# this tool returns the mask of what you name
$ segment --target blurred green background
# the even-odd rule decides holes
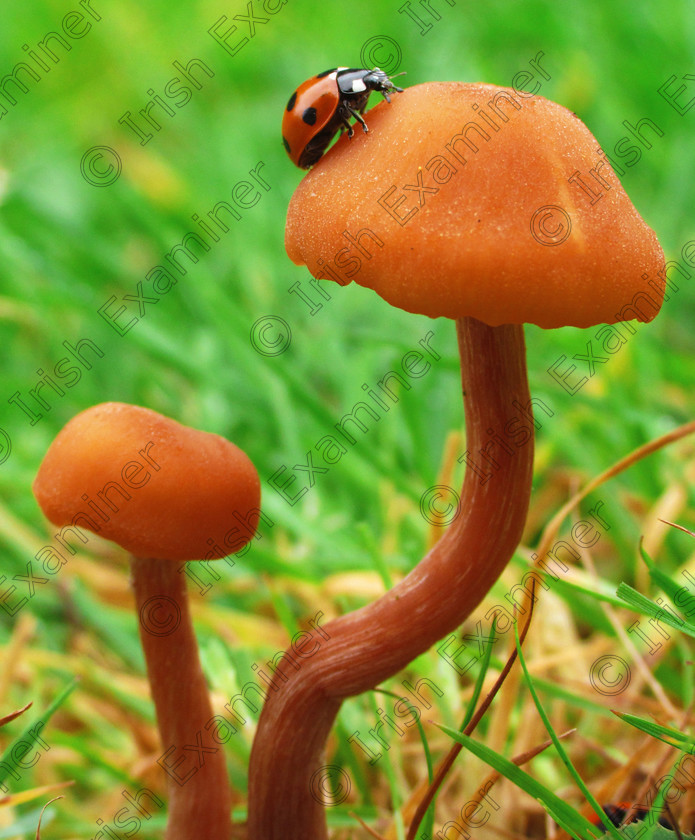
[[[324,582],[335,573],[365,573],[333,598],[333,609],[350,609],[370,599],[369,580],[410,569],[424,549],[428,529],[417,508],[423,490],[437,483],[446,436],[463,425],[453,324],[399,313],[364,288],[330,289],[331,298],[314,316],[290,287],[309,278],[284,255],[285,208],[302,173],[289,162],[280,141],[280,122],[287,97],[301,81],[330,66],[361,66],[367,53],[411,85],[432,80],[483,81],[506,86],[540,52],[549,75],[540,93],[577,113],[609,152],[627,132],[622,122],[650,118],[664,132],[620,180],[643,217],[657,232],[668,259],[681,260],[682,246],[695,239],[693,110],[680,114],[657,91],[673,76],[687,88],[679,103],[695,98],[695,82],[681,79],[695,72],[695,11],[691,3],[614,0],[405,3],[267,1],[248,4],[265,20],[233,56],[207,32],[221,18],[248,14],[244,3],[91,2],[91,12],[76,2],[5,3],[0,30],[0,77],[6,75],[77,9],[69,53],[53,41],[58,61],[26,81],[26,94],[7,83],[0,129],[0,425],[12,446],[1,453],[0,575],[24,574],[27,563],[51,535],[29,489],[46,447],[69,417],[106,399],[137,403],[231,439],[251,456],[263,480],[264,509],[276,524],[232,567],[219,563],[220,580],[200,602],[198,627],[209,677],[220,696],[229,696],[251,677],[250,665],[284,647],[285,635],[324,604]],[[133,746],[140,719],[152,727],[134,616],[128,611],[126,559],[105,548],[91,557],[95,576],[77,574],[88,562],[70,564],[14,617],[0,609],[0,641],[6,654],[0,686],[0,716],[33,699],[38,714],[78,672],[83,681],[46,732],[53,749],[10,790],[75,779],[64,800],[51,806],[44,838],[89,837],[113,810],[113,791],[147,777],[158,746]],[[679,288],[653,323],[645,326],[573,396],[546,372],[560,356],[584,352],[592,331],[527,329],[530,389],[555,411],[539,431],[529,543],[569,493],[633,448],[694,417],[693,283],[677,280]],[[306,463],[306,453],[363,395],[361,386],[381,378],[430,328],[443,358],[292,508],[270,489],[267,479],[280,467]],[[674,485],[682,488],[681,523],[692,528],[692,446],[686,443],[641,462],[603,494],[612,528],[600,573],[609,581],[634,580],[637,545],[646,519]],[[259,162],[270,188],[123,337],[97,313],[110,296],[126,296],[181,238]],[[196,58],[214,71],[171,116],[156,108],[161,127],[145,145],[118,122],[125,112],[136,113],[178,73],[171,64]],[[10,400],[18,390],[23,397],[66,355],[63,343],[87,338],[104,352],[62,396],[44,388],[50,407],[35,424]],[[249,339],[254,323],[267,316],[282,317],[292,330],[289,350],[277,356],[261,355]],[[97,145],[116,150],[122,170],[113,184],[96,186],[80,174],[84,154]],[[251,731],[227,748],[234,781],[243,792]],[[659,560],[674,568],[691,552],[686,534],[668,533]],[[0,813],[0,838],[19,834],[4,827],[26,815],[28,836],[35,830],[35,802]],[[365,774],[355,796],[366,817],[375,814]],[[459,718],[455,697],[439,711],[448,724]],[[241,19],[229,45],[251,34]],[[3,734],[3,746],[23,728],[15,722]],[[357,702],[348,715],[373,714]],[[351,761],[343,743],[337,754],[347,766]],[[422,668],[440,669],[436,656]],[[337,808],[330,819],[349,821]]]

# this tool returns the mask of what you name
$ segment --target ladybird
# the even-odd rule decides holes
[[[643,820],[647,817],[649,810],[639,806],[634,805],[628,802],[621,802],[617,804],[609,804],[602,806],[611,823],[616,827],[620,827],[631,811],[634,811],[635,815],[634,820],[639,821]],[[608,830],[597,814],[592,814],[589,821],[604,832]],[[658,820],[659,824],[664,827],[673,830],[673,826],[666,817],[660,816]]]
[[[402,92],[379,67],[372,70],[340,67],[327,70],[306,81],[297,88],[288,101],[282,123],[282,140],[291,161],[304,170],[315,164],[325,151],[336,133],[346,127],[349,138],[355,133],[349,119],[353,116],[367,133],[368,129],[362,114],[372,91],[379,91],[390,104],[389,92]]]

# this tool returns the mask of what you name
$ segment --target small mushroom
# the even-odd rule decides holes
[[[322,788],[316,789],[325,744],[342,699],[376,687],[465,621],[501,573],[521,538],[530,497],[535,421],[527,384],[523,322],[550,328],[571,325],[581,327],[630,319],[651,320],[660,309],[664,291],[664,256],[656,236],[636,211],[591,133],[573,113],[543,98],[485,84],[433,83],[408,88],[387,107],[379,105],[369,113],[370,133],[339,140],[304,178],[289,203],[285,245],[293,262],[307,265],[313,275],[345,285],[353,279],[403,310],[457,321],[466,424],[466,470],[459,513],[443,537],[405,578],[373,603],[324,625],[328,639],[300,671],[284,668],[285,680],[266,699],[252,750],[249,783],[249,836],[270,840],[326,840]]]
[[[167,840],[230,839],[232,796],[223,752],[209,731],[214,718],[207,686],[202,672],[190,614],[182,561],[220,558],[242,548],[254,535],[259,514],[260,484],[255,468],[246,454],[223,437],[189,428],[146,408],[118,403],[104,403],[88,409],[71,419],[52,443],[39,469],[32,489],[43,512],[50,521],[66,530],[83,527],[131,551],[132,579],[140,622],[139,627],[163,750],[158,763],[166,770],[169,796]]]

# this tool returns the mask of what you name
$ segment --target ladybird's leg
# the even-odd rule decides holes
[[[342,103],[337,110],[337,114],[346,130],[349,138],[353,138],[354,130],[350,121],[350,116],[354,114],[351,108],[346,103]]]
[[[353,109],[348,106],[346,106],[351,115],[362,125],[364,133],[368,132],[368,128],[365,121],[362,116],[362,114],[358,111]]]
[[[358,120],[362,125],[365,132],[369,131],[365,122],[361,117],[367,106],[371,91],[369,90],[362,94],[359,98],[354,98],[352,101],[352,107],[349,105],[347,106],[351,112]]]

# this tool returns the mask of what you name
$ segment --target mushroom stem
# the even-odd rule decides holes
[[[206,725],[214,718],[206,682],[199,660],[197,644],[190,615],[185,575],[179,573],[180,563],[133,557],[131,563],[133,585],[139,619],[139,628],[163,751],[159,764],[166,770],[169,799],[165,840],[196,840],[202,836],[211,840],[229,840],[231,833],[231,794],[223,751],[208,734]]]
[[[343,699],[369,690],[396,673],[442,638],[456,629],[477,606],[503,570],[519,542],[526,519],[532,480],[534,425],[529,419],[530,406],[522,325],[490,327],[472,317],[457,320],[464,401],[468,452],[478,468],[466,470],[458,514],[443,537],[405,578],[375,602],[330,622],[323,629],[327,638],[313,656],[302,661],[298,670],[283,660],[278,667],[285,679],[267,696],[252,749],[249,776],[249,837],[271,840],[326,840],[326,781],[322,767],[322,752]],[[508,431],[510,445],[502,446],[491,437]],[[515,426],[513,436],[507,424],[521,414],[523,422]]]

